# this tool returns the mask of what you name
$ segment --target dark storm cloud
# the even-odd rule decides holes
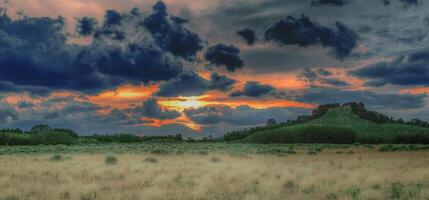
[[[97,27],[97,22],[95,18],[87,17],[82,17],[84,18],[77,19],[76,32],[82,36],[87,36],[92,35],[95,31]]]
[[[158,93],[157,91],[157,96],[165,97],[184,96],[198,96],[203,94],[207,91],[210,90],[229,91],[236,82],[235,80],[231,79],[226,76],[217,74],[218,73],[213,73],[210,80],[206,80],[193,71],[188,71],[190,72],[185,72],[181,74],[178,78],[165,82],[161,84]]]
[[[101,90],[113,88],[124,83],[135,84],[169,80],[175,78],[181,73],[183,68],[181,58],[189,60],[194,57],[198,51],[202,49],[202,42],[198,35],[183,27],[181,22],[170,20],[165,4],[158,2],[154,7],[154,12],[148,16],[143,16],[138,9],[134,9],[127,13],[120,13],[114,10],[108,10],[105,15],[105,21],[99,28],[94,19],[86,17],[78,19],[77,31],[79,35],[93,37],[92,43],[88,45],[72,45],[67,42],[70,35],[65,29],[65,20],[60,17],[55,19],[47,17],[22,17],[17,20],[12,20],[4,11],[0,12],[0,79],[10,87],[4,84],[3,90],[25,90],[31,92],[33,87],[38,88],[36,92],[42,89],[48,90],[72,90],[84,92],[97,92]]]
[[[276,90],[273,86],[266,84],[262,84],[256,81],[247,81],[242,91],[236,91],[230,94],[231,97],[245,96],[252,97],[261,97],[266,96],[271,93],[276,91]]]
[[[422,49],[424,50],[414,51],[404,55],[399,56],[390,62],[382,62],[370,65],[360,69],[350,71],[349,73],[354,76],[368,80],[365,84],[369,86],[375,86],[373,87],[383,86],[387,84],[406,85],[422,85],[429,86],[429,49]]]
[[[154,12],[150,15],[143,21],[143,25],[149,30],[161,48],[185,59],[190,59],[194,58],[197,52],[203,48],[203,42],[197,34],[193,33],[182,26],[184,19],[180,20],[176,17],[173,18],[173,20],[169,20],[167,11],[167,7],[162,1],[158,1],[153,7]]]
[[[345,0],[312,0],[310,4],[313,6],[326,6],[324,5],[333,6],[343,6],[347,4],[348,2]]]
[[[190,119],[199,124],[206,125],[213,125],[223,123],[231,125],[242,126],[250,125],[254,126],[264,124],[266,123],[267,119],[274,119],[279,122],[282,122],[287,120],[294,119],[299,115],[307,114],[311,111],[307,109],[297,108],[284,108],[276,107],[264,109],[260,109],[252,108],[248,106],[239,106],[234,108],[227,106],[208,106],[204,107],[198,108],[193,108],[185,110],[184,112]]]
[[[233,72],[237,69],[241,68],[245,65],[244,64],[243,60],[239,57],[240,52],[239,48],[238,48],[233,45],[218,44],[210,47],[209,48],[205,54],[205,59],[211,63],[212,64],[219,67],[221,66],[225,66],[229,71]]]
[[[425,105],[425,99],[428,95],[397,94],[389,93],[384,94],[382,93],[376,93],[368,91],[356,90],[343,90],[335,88],[319,87],[311,87],[305,90],[304,90],[302,95],[295,100],[310,103],[324,104],[336,102],[342,103],[351,102],[363,102],[364,104],[374,108],[383,109],[422,109]]]
[[[172,110],[168,110],[162,109],[161,108],[155,98],[150,98],[141,104],[131,109],[127,109],[126,113],[127,112],[136,117],[136,118],[140,118],[145,117],[153,119],[162,119],[160,120],[169,119],[174,119],[180,116],[180,113],[176,111]]]
[[[255,31],[251,29],[243,29],[236,32],[237,35],[242,37],[246,42],[249,45],[253,45],[256,41],[257,39]]]
[[[358,35],[353,31],[340,22],[337,21],[335,25],[337,29],[333,29],[313,22],[308,18],[304,16],[300,18],[296,18],[289,16],[277,22],[265,31],[265,40],[277,42],[282,45],[298,45],[304,47],[321,44],[323,46],[332,48],[338,58],[342,59],[350,55],[351,51],[357,46]]]
[[[73,58],[78,50],[76,46],[71,46],[66,44],[67,35],[64,31],[64,18],[53,19],[45,17],[37,18],[27,17],[14,21],[3,12],[0,16],[0,48],[0,79],[8,82],[13,85],[24,86],[32,86],[47,87],[61,89],[71,88],[76,89],[81,82],[87,82],[96,81],[96,77],[90,77],[92,69],[87,69],[81,66],[75,65]]]

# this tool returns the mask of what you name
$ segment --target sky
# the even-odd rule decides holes
[[[0,0],[0,122],[3,128],[20,128],[26,130],[37,124],[47,124],[53,127],[71,128],[82,134],[134,133],[144,135],[158,135],[181,134],[187,137],[221,136],[227,132],[263,125],[269,118],[281,122],[294,119],[301,115],[308,115],[317,105],[329,103],[363,102],[368,109],[385,113],[396,118],[429,120],[429,13],[429,3],[422,0],[204,0],[168,0],[162,1],[142,0]]]

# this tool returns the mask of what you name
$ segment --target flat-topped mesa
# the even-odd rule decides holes
[[[312,115],[311,118],[314,119],[318,118],[324,115],[329,109],[334,108],[344,107],[344,108],[348,107],[349,108],[355,113],[359,115],[363,115],[363,114],[368,112],[366,109],[364,104],[360,102],[347,102],[349,103],[339,104],[341,103],[326,104],[320,105],[315,109],[312,111]]]

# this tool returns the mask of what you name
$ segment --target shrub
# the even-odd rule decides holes
[[[350,155],[355,153],[353,152],[355,151],[349,151],[345,153],[348,154]]]
[[[221,159],[217,157],[212,157],[211,160],[211,162],[216,163],[217,162],[221,162]]]
[[[48,160],[53,161],[60,161],[64,160],[64,157],[62,155],[58,154],[55,154]]]
[[[156,158],[152,157],[148,157],[144,159],[144,162],[157,163],[158,161]]]
[[[390,186],[389,191],[391,200],[392,199],[420,199],[420,194],[423,187],[423,185],[421,184],[415,184],[406,185],[399,183],[392,183]]]
[[[313,195],[316,191],[316,187],[314,185],[310,185],[312,186],[309,186],[303,189],[302,192],[303,193],[307,195]]]
[[[5,196],[5,197],[1,199],[5,200],[19,200],[19,198],[15,195],[11,195],[7,196]]]
[[[118,161],[116,157],[112,154],[107,154],[105,158],[105,164],[109,165],[113,165],[117,164]]]
[[[359,199],[361,194],[361,189],[359,187],[353,186],[351,187],[346,190],[346,194],[352,199],[354,200],[355,199]]]
[[[207,155],[210,154],[206,151],[199,151],[198,154],[201,155]]]
[[[334,193],[329,193],[325,195],[325,199],[328,200],[337,200],[338,198],[336,194]]]
[[[154,150],[150,151],[150,153],[155,154],[168,154],[169,152],[167,150],[163,149],[152,149]]]
[[[97,193],[95,192],[87,192],[89,193],[82,194],[80,199],[83,200],[93,200],[97,199]]]
[[[287,190],[289,192],[295,192],[297,187],[293,181],[286,181],[284,185],[283,184],[283,189]]]

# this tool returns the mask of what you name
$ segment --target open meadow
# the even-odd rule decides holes
[[[211,143],[201,144],[131,144],[66,146],[0,147],[0,200],[31,199],[78,199],[82,200],[101,199],[329,199],[429,199],[429,151],[424,150],[427,146],[414,146],[329,145],[263,145]],[[417,152],[416,148],[423,149]]]

